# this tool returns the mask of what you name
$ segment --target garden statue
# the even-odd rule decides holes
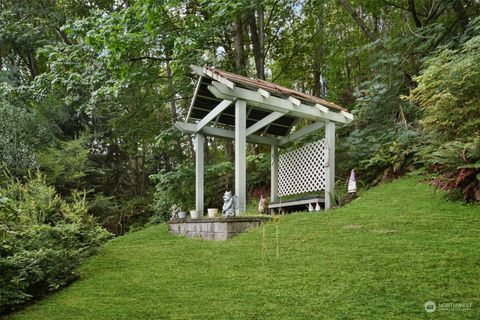
[[[224,217],[234,217],[239,207],[239,201],[238,196],[232,195],[232,191],[226,191],[223,197],[224,203],[223,207],[222,208],[222,213]]]
[[[348,193],[351,194],[355,195],[357,190],[356,185],[356,181],[355,172],[352,168],[350,178],[348,184]]]
[[[264,214],[266,211],[267,203],[267,199],[263,197],[263,194],[262,194],[259,201],[258,208],[258,212]]]
[[[345,196],[342,201],[343,204],[348,203],[352,201],[356,198],[356,192],[357,190],[356,185],[356,181],[355,172],[352,168],[350,178],[348,182],[347,194]]]
[[[176,206],[177,205],[173,205],[171,208],[172,212],[171,216],[171,220],[174,220],[179,219],[179,215],[178,214],[181,210],[181,208]]]

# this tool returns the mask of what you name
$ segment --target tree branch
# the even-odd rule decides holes
[[[408,0],[408,7],[411,14],[414,20],[415,24],[417,28],[421,28],[422,26],[422,24],[418,17],[415,6],[415,1],[413,0]]]
[[[351,5],[348,0],[339,0],[339,1],[344,8],[352,17],[365,35],[374,43],[377,39],[376,35],[369,29],[365,23],[361,18],[358,13]]]

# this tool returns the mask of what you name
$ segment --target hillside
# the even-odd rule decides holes
[[[81,278],[69,287],[9,318],[14,319],[320,319],[412,319],[416,318],[475,319],[480,318],[480,243],[479,239],[480,207],[446,202],[441,195],[435,195],[427,185],[418,183],[416,177],[408,177],[372,189],[360,195],[357,200],[343,208],[320,214],[301,213],[281,217],[278,224],[272,223],[225,242],[210,242],[169,236],[165,225],[159,225],[112,240],[100,252],[81,267]],[[445,303],[473,303],[467,310],[438,310],[431,314],[425,313],[424,304],[431,299],[439,305]]]

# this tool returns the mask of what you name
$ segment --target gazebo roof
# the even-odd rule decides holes
[[[232,134],[235,126],[235,100],[244,100],[247,105],[247,116],[246,120],[247,134],[251,141],[259,140],[268,144],[277,141],[282,146],[280,137],[292,142],[291,129],[299,119],[313,120],[314,124],[309,126],[308,133],[320,129],[327,120],[339,124],[345,124],[353,121],[353,116],[344,108],[332,102],[266,81],[253,79],[211,67],[200,67],[192,65],[192,70],[199,75],[199,79],[194,94],[187,117],[185,122],[177,123],[177,127],[185,132],[193,133],[202,131],[207,134],[228,137]]]

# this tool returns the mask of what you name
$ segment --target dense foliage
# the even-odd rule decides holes
[[[88,214],[88,206],[83,195],[75,194],[71,202],[66,202],[57,195],[54,188],[47,185],[43,175],[31,176],[24,184],[12,178],[0,185],[0,315],[17,305],[43,295],[64,285],[76,277],[75,270],[79,263],[94,252],[97,248],[107,240],[109,233],[98,225],[92,216]]]
[[[424,146],[419,152],[430,170],[439,174],[435,179],[435,184],[449,190],[454,194],[458,191],[462,191],[464,199],[470,201],[480,201],[480,109],[479,105],[480,97],[480,36],[476,36],[466,41],[459,49],[445,49],[427,60],[425,70],[416,78],[419,84],[413,92],[413,96],[425,110],[425,116],[422,120],[425,134],[428,138],[429,144]]]

